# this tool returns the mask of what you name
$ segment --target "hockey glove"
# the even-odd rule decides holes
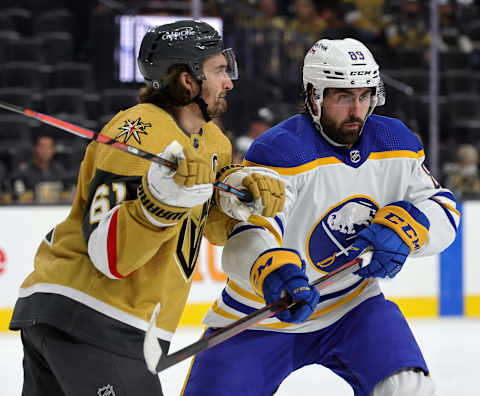
[[[386,277],[393,278],[401,269],[406,259],[411,252],[420,248],[425,244],[428,238],[428,232],[430,224],[428,219],[425,214],[412,204],[405,201],[399,201],[386,206],[380,209],[376,214],[371,225],[359,232],[353,244],[353,249],[360,253],[364,251],[369,246],[373,247],[373,256],[370,264],[357,271],[356,274],[365,278],[373,277],[386,278]]]
[[[159,201],[165,204],[172,206],[187,208],[195,207],[204,203],[212,196],[215,177],[211,164],[206,162],[202,158],[192,151],[185,150],[177,141],[173,141],[161,154],[160,156],[170,161],[179,163],[176,171],[162,165],[156,163],[152,163],[147,174],[148,187],[154,197]]]
[[[293,312],[288,309],[282,310],[275,315],[278,319],[284,322],[295,323],[300,323],[306,321],[313,312],[319,301],[320,296],[318,292],[315,288],[310,287],[305,271],[305,264],[301,259],[298,253],[294,250],[277,248],[265,251],[257,258],[250,272],[250,281],[252,286],[256,293],[264,297],[267,305],[283,297],[285,292],[289,294],[295,302],[301,301],[305,303],[297,310]]]
[[[233,218],[238,220],[247,221],[251,215],[260,215],[266,217],[274,217],[276,213],[282,210],[285,200],[285,187],[277,172],[268,168],[258,167],[231,166],[223,169],[219,172],[218,179],[223,182],[241,190],[249,189],[251,192],[255,201],[249,203],[243,202],[231,194],[221,191],[216,191],[216,201],[224,213]]]
[[[139,187],[138,194],[144,214],[151,223],[160,227],[175,225],[186,213],[188,209],[202,204],[212,197],[213,191],[214,173],[210,163],[206,163],[202,158],[192,151],[185,150],[177,141],[174,141],[159,155],[169,161],[179,163],[176,171],[168,167],[155,163],[151,164],[147,173],[142,179],[142,183]]]

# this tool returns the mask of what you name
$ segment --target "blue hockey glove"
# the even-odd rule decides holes
[[[386,277],[393,278],[401,269],[406,259],[411,252],[418,249],[424,245],[428,238],[428,232],[430,224],[428,218],[417,208],[411,203],[404,201],[399,201],[386,206],[380,209],[376,214],[371,225],[359,232],[352,247],[360,254],[365,249],[370,246],[373,247],[373,256],[370,264],[357,271],[356,274],[365,278],[373,277],[386,278]]]
[[[310,287],[305,271],[305,264],[295,250],[285,249],[271,249],[264,252],[258,257],[253,266],[250,273],[250,280],[253,288],[257,294],[264,296],[266,303],[269,304],[283,297],[284,290],[290,295],[295,302],[303,301],[304,303],[296,312],[286,309],[279,312],[275,315],[278,319],[284,322],[295,323],[300,323],[306,321],[313,312],[319,300],[320,296],[318,292],[315,288]]]

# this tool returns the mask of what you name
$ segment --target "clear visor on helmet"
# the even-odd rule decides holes
[[[385,104],[386,98],[385,86],[383,80],[384,79],[380,79],[378,83],[377,87],[375,91],[375,95],[377,99],[376,107],[377,106],[382,106]]]
[[[351,86],[343,82],[334,84],[328,84],[328,86],[323,88],[323,96],[322,91],[318,89],[313,85],[313,98],[320,103],[322,102],[325,95],[327,89],[337,89],[341,90],[346,89],[355,89],[370,88],[370,98],[372,106],[383,106],[386,100],[386,96],[384,83],[382,79],[379,79],[374,86],[369,82],[366,84],[359,84],[359,86]],[[353,97],[345,95],[343,103],[350,105]]]
[[[237,80],[238,78],[238,68],[235,54],[232,48],[228,48],[221,51],[224,56],[227,62],[227,67],[226,72],[228,76],[231,80]]]

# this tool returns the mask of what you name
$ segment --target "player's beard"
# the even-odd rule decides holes
[[[217,118],[219,117],[227,111],[228,104],[225,96],[220,96],[222,97],[218,97],[213,107],[209,106],[208,106],[207,110],[209,115],[213,120],[213,118]]]
[[[335,121],[329,118],[325,114],[321,114],[321,122],[322,128],[325,134],[331,139],[335,142],[340,144],[347,145],[351,145],[355,144],[358,140],[363,127],[365,121],[359,118],[353,117],[343,121],[339,124]],[[346,129],[345,124],[356,122],[359,124],[357,128],[353,129]]]
[[[228,108],[226,97],[228,92],[224,91],[219,94],[216,99],[215,103],[212,105],[209,104],[207,108],[207,112],[211,119],[217,118],[219,117],[227,111],[227,106]],[[207,97],[209,93],[208,89],[207,88],[204,93]]]

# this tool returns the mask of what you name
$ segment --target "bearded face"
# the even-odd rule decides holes
[[[227,99],[226,101],[227,92],[233,88],[233,84],[227,73],[227,62],[225,58],[222,54],[218,54],[209,58],[204,62],[203,67],[206,79],[202,82],[202,97],[207,104],[207,112],[212,119],[220,116],[227,111]]]
[[[320,120],[323,130],[328,137],[337,143],[350,146],[356,143],[358,140],[370,108],[371,98],[371,88],[362,88],[342,89],[330,88],[325,92],[322,107],[322,111]]]

